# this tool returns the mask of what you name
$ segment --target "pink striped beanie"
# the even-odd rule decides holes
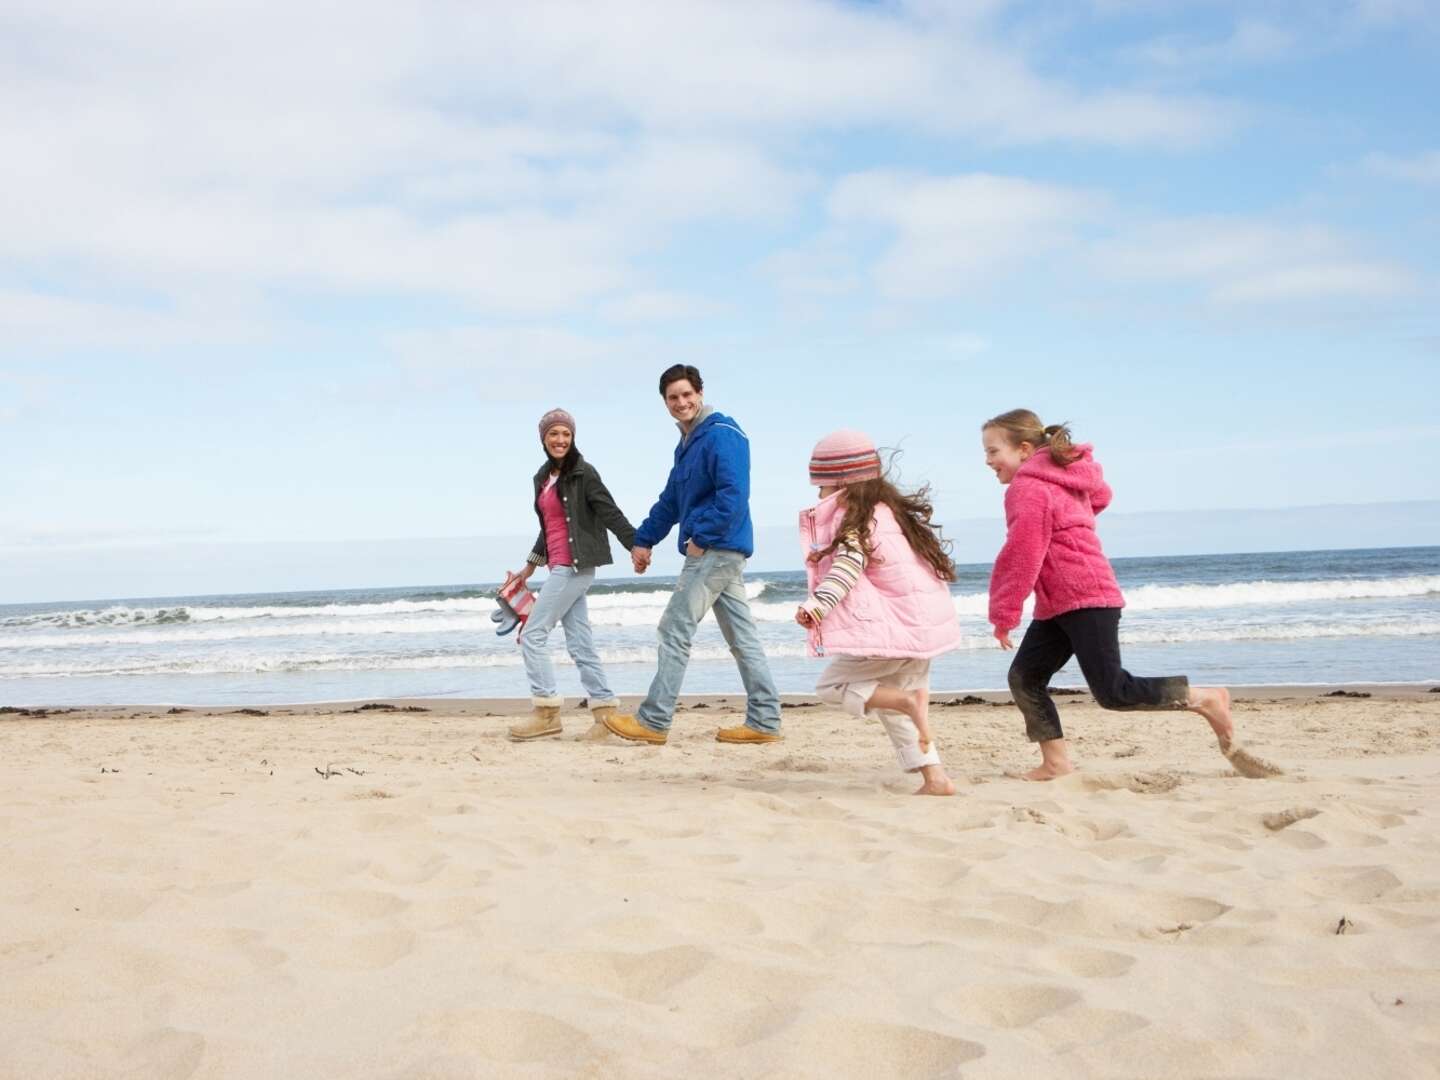
[[[856,430],[842,429],[828,435],[817,444],[812,454],[809,466],[811,484],[821,487],[836,487],[876,478],[882,476],[882,465],[877,449],[867,435]]]

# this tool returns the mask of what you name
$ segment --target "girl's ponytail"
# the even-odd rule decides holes
[[[982,425],[982,431],[992,428],[1002,431],[1010,444],[1017,447],[1027,441],[1035,450],[1048,449],[1053,462],[1062,467],[1067,466],[1079,457],[1074,445],[1068,424],[1042,426],[1040,419],[1034,412],[1026,409],[1015,409],[992,418]]]
[[[1075,450],[1068,423],[1057,424],[1044,427],[1045,444],[1048,448],[1053,462],[1063,467],[1067,466],[1079,456]]]

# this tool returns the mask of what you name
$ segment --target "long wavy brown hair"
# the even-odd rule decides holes
[[[868,560],[874,553],[871,525],[876,505],[882,503],[890,508],[912,550],[930,565],[939,578],[948,582],[956,581],[956,568],[950,556],[953,544],[940,535],[940,527],[932,523],[933,509],[928,485],[910,494],[903,492],[887,479],[882,477],[849,484],[843,488],[845,511],[834,541],[825,549],[811,554],[812,563],[833,554],[848,533],[855,533]]]

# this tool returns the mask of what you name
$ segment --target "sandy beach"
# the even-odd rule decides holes
[[[558,741],[513,746],[503,735],[517,702],[175,711],[143,708],[0,714],[0,1076],[11,1078],[705,1076],[1440,1077],[1440,695],[1420,688],[1330,698],[1313,689],[1240,691],[1235,715],[1243,741],[1287,770],[1274,780],[1240,779],[1217,752],[1203,722],[1191,715],[1102,713],[1081,695],[1061,699],[1081,773],[1044,786],[1005,777],[1033,762],[1016,711],[1000,703],[937,704],[934,716],[943,754],[961,789],[955,799],[912,799],[879,727],[800,700],[787,707],[783,745],[720,746],[712,733],[738,716],[738,698],[689,701],[666,748]],[[588,715],[570,709],[566,735],[588,727]]]

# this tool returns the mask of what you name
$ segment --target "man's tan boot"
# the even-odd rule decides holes
[[[605,741],[610,738],[611,733],[605,722],[605,717],[617,715],[617,706],[613,705],[594,706],[591,710],[593,721],[591,728],[577,737],[578,741],[596,742]]]
[[[509,727],[508,732],[510,739],[514,741],[524,741],[560,735],[562,731],[560,716],[561,709],[559,705],[534,705],[529,719]]]

